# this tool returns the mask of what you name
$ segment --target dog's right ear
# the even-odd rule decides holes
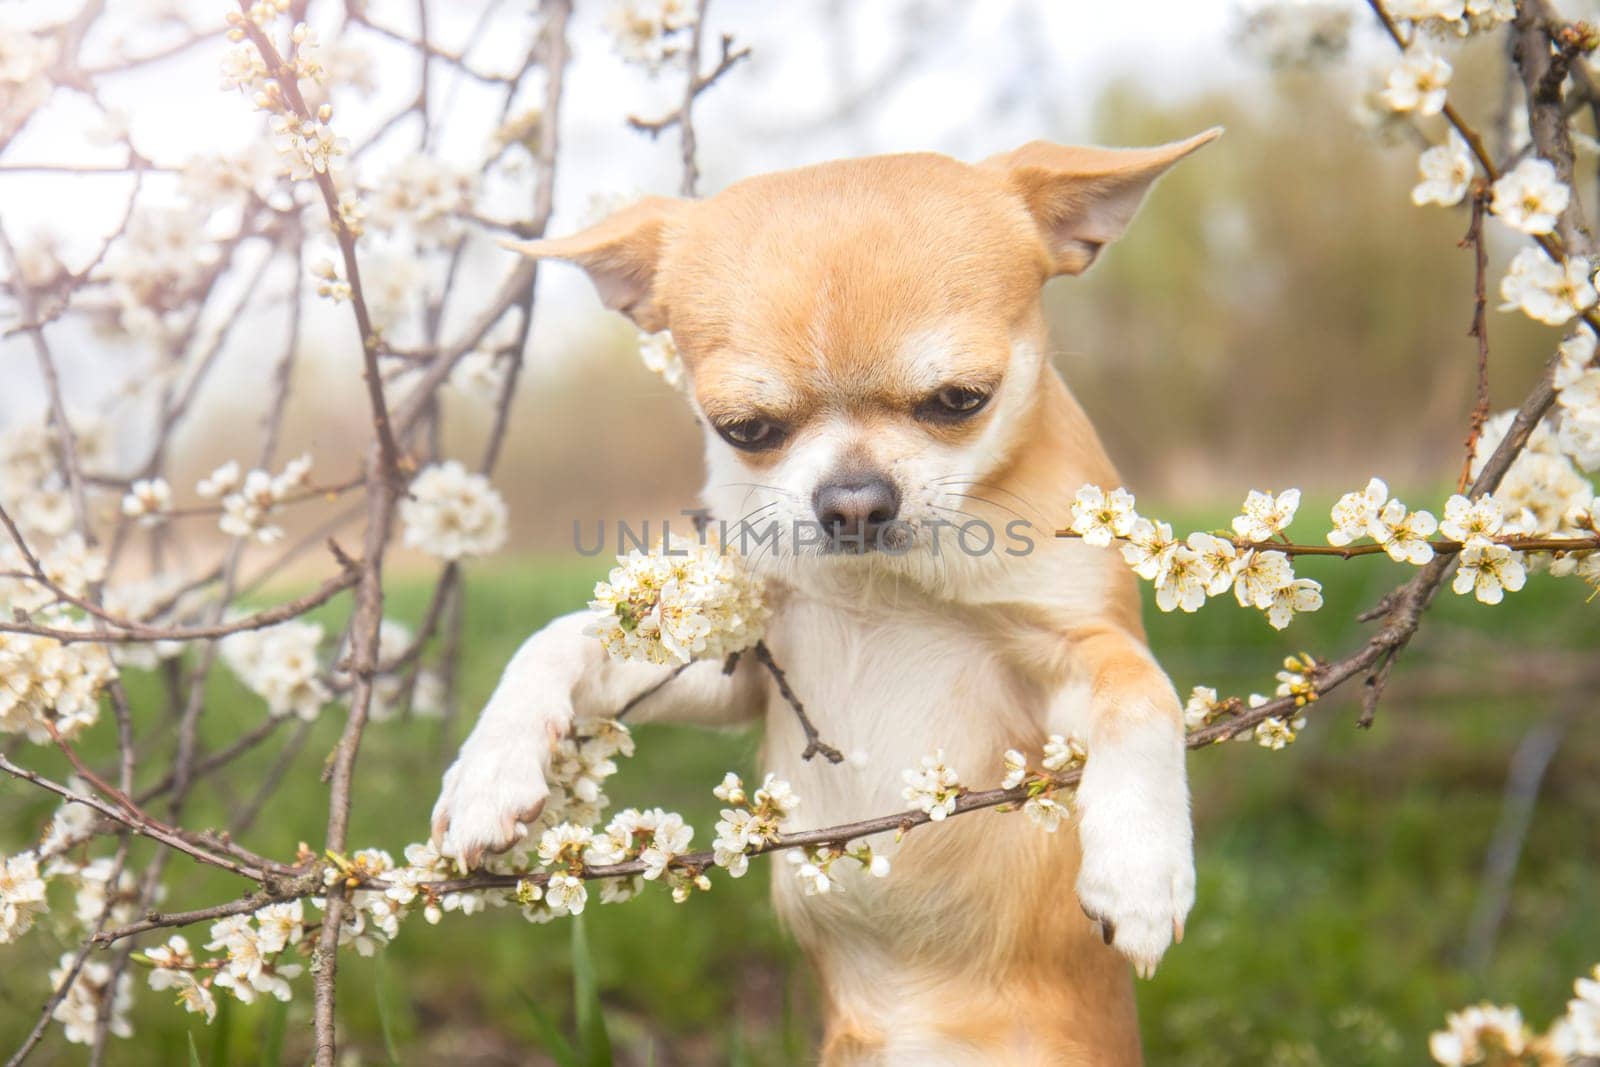
[[[655,333],[667,328],[667,311],[656,296],[655,277],[669,227],[689,203],[678,199],[652,196],[642,199],[578,233],[561,238],[502,242],[509,248],[534,258],[560,259],[574,263],[586,271],[607,308],[622,312],[646,332]]]

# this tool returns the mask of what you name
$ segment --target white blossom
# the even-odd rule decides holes
[[[1056,832],[1062,821],[1070,815],[1070,809],[1064,804],[1049,796],[1042,795],[1028,798],[1023,805],[1023,810],[1033,824],[1046,832]]]
[[[142,525],[154,525],[160,522],[162,515],[171,508],[171,488],[163,478],[137,480],[132,483],[129,492],[122,498],[121,511],[126,516],[139,519]]]
[[[105,645],[89,641],[64,643],[52,637],[10,632],[0,633],[0,677],[6,680],[0,687],[0,733],[21,733],[38,744],[52,741],[52,731],[65,740],[73,740],[99,718],[99,692],[118,675]],[[87,625],[56,607],[34,615],[33,622],[53,629],[84,630]]]
[[[1239,606],[1265,609],[1271,605],[1273,598],[1278,591],[1293,583],[1295,576],[1289,557],[1281,551],[1249,550],[1239,556],[1233,571],[1233,590]]]
[[[639,342],[640,356],[646,367],[660,376],[670,387],[679,388],[683,385],[685,374],[684,363],[669,330],[651,334],[641,334]]]
[[[934,821],[940,821],[954,812],[959,797],[963,791],[957,772],[944,763],[944,754],[941,749],[933,755],[923,757],[919,768],[902,771],[902,777],[906,784],[901,794],[913,807],[926,813]]]
[[[1456,493],[1447,500],[1442,520],[1438,523],[1438,530],[1445,537],[1466,545],[1489,545],[1499,532],[1503,523],[1502,506],[1490,495],[1486,494],[1473,500]]]
[[[1124,560],[1139,577],[1153,581],[1160,574],[1178,543],[1174,538],[1171,526],[1167,523],[1140,517],[1132,525],[1121,548]]]
[[[1482,1063],[1488,1049],[1519,1057],[1527,1046],[1528,1035],[1519,1009],[1482,1004],[1448,1015],[1445,1030],[1430,1035],[1429,1050],[1436,1062],[1451,1067]]]
[[[1388,499],[1388,487],[1382,480],[1374,477],[1363,490],[1344,494],[1330,511],[1333,529],[1326,537],[1331,545],[1343,547],[1368,534],[1370,526]]]
[[[1279,630],[1286,628],[1295,614],[1314,612],[1323,606],[1322,588],[1319,582],[1311,579],[1296,579],[1290,583],[1275,590],[1271,601],[1265,608],[1270,625]]]
[[[1396,112],[1414,112],[1420,115],[1436,115],[1443,109],[1452,73],[1450,64],[1431,50],[1419,46],[1409,50],[1387,76],[1385,87],[1379,95],[1386,105]]]
[[[1184,708],[1184,721],[1186,728],[1192,730],[1199,729],[1209,724],[1218,707],[1218,694],[1214,687],[1196,686],[1191,691]]]
[[[594,615],[588,632],[599,639],[613,658],[664,664],[685,664],[697,659],[721,659],[752,646],[761,638],[769,615],[763,583],[744,567],[741,558],[709,539],[699,543],[676,539],[670,547],[663,545],[647,555],[637,550],[619,559],[606,580],[597,584],[589,606]]]
[[[507,538],[507,509],[503,500],[484,475],[468,472],[459,461],[452,460],[427,467],[410,483],[408,496],[400,502],[400,514],[404,527],[404,543],[446,560],[485,556],[499,550]]]
[[[1059,734],[1050,734],[1047,739],[1043,749],[1041,764],[1046,771],[1059,772],[1082,766],[1087,759],[1087,749],[1083,742],[1076,737],[1065,737]]]
[[[1082,537],[1085,544],[1100,547],[1109,546],[1113,539],[1126,537],[1131,533],[1138,516],[1134,510],[1135,498],[1124,489],[1114,489],[1109,494],[1093,484],[1085,484],[1076,492],[1071,509],[1070,529]]]
[[[1207,587],[1214,577],[1202,556],[1185,543],[1172,548],[1155,580],[1157,607],[1166,613],[1180,608],[1185,612],[1195,612],[1205,603]]]
[[[64,996],[52,1012],[52,1019],[62,1024],[65,1038],[69,1043],[89,1045],[94,1042],[102,1010],[107,1013],[109,1033],[124,1038],[132,1036],[132,1027],[127,1014],[132,1005],[131,979],[126,973],[116,978],[113,988],[114,969],[110,963],[91,959],[84,961]],[[76,954],[69,952],[61,955],[58,967],[49,973],[52,990],[59,990],[67,983]]]
[[[306,721],[314,720],[332,696],[322,680],[318,652],[324,633],[322,625],[297,619],[260,629],[239,631],[223,638],[219,645],[223,660],[245,686],[266,700],[270,714],[275,717],[294,716]]]
[[[1475,160],[1467,144],[1452,127],[1447,144],[1434,146],[1424,151],[1419,158],[1419,172],[1422,180],[1413,188],[1411,195],[1413,203],[1419,206],[1431,203],[1443,206],[1452,206],[1461,202],[1468,190],[1475,172]]]
[[[1459,566],[1452,584],[1453,590],[1459,594],[1473,593],[1480,602],[1491,605],[1501,603],[1505,591],[1515,592],[1523,588],[1526,580],[1526,572],[1519,554],[1505,546],[1496,544],[1470,543],[1461,552]]]
[[[1590,277],[1590,263],[1583,257],[1569,257],[1563,264],[1552,261],[1541,249],[1523,248],[1513,259],[1508,273],[1501,283],[1502,310],[1519,309],[1536,320],[1551,325],[1561,325],[1596,303],[1597,294]]]
[[[1301,494],[1298,489],[1289,489],[1276,496],[1255,490],[1249,492],[1242,508],[1243,513],[1232,520],[1232,527],[1239,536],[1249,541],[1262,542],[1269,541],[1285,530],[1292,521],[1299,504]]]
[[[46,882],[40,875],[37,856],[29,851],[8,857],[0,856],[0,944],[12,942],[30,929],[37,914],[47,911]]]
[[[1001,788],[1010,789],[1020,785],[1027,775],[1027,763],[1023,754],[1013,749],[1008,749],[1003,755],[1003,763],[1004,775],[1001,782]]]
[[[1432,514],[1424,510],[1408,511],[1402,502],[1391,498],[1368,523],[1368,532],[1375,542],[1383,546],[1386,552],[1393,560],[1420,566],[1430,561],[1435,553],[1427,538],[1437,529],[1437,521]]]
[[[1519,163],[1513,170],[1501,176],[1493,185],[1492,212],[1510,227],[1528,234],[1538,235],[1551,233],[1570,200],[1570,189],[1557,178],[1554,166],[1544,159],[1528,158]]]

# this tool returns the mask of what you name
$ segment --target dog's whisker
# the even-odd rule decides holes
[[[975,487],[1009,496],[1025,507],[1033,509],[1034,505],[1031,501],[1000,485],[976,479],[972,479],[965,476],[958,475],[942,479],[936,479],[934,484],[964,484],[968,487]]]
[[[983,503],[1008,513],[1025,522],[1029,521],[1026,517],[1016,510],[992,500],[972,494],[955,492],[948,495]]]

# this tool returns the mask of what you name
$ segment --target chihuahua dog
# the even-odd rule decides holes
[[[1120,484],[1093,427],[1050,362],[1040,291],[1048,279],[1082,273],[1125,228],[1155,179],[1221,131],[1141,150],[1034,144],[972,165],[929,153],[835,162],[744,180],[701,202],[650,197],[571,237],[527,242],[524,252],[581,266],[606,302],[648,332],[670,330],[685,363],[688,395],[705,429],[708,510],[716,517],[816,523],[839,537],[778,543],[759,560],[778,604],[765,639],[828,743],[866,755],[860,766],[801,760],[805,739],[789,707],[751,656],[725,676],[720,663],[698,663],[636,706],[632,719],[727,724],[764,719],[766,768],[794,784],[807,826],[836,825],[904,809],[901,772],[937,750],[973,789],[997,785],[1007,748],[1037,756],[1048,734],[1077,735],[1089,752],[1070,823],[1048,834],[1019,814],[982,810],[871,844],[894,859],[888,879],[844,876],[842,891],[807,897],[796,877],[773,878],[774,906],[815,966],[827,1006],[822,1062],[843,1065],[1129,1064],[1141,1059],[1130,970],[1148,976],[1182,929],[1195,892],[1180,699],[1147,648],[1134,578],[1114,550],[1053,537],[1083,483]],[[468,864],[511,845],[545,803],[549,748],[580,717],[609,714],[665,677],[669,668],[610,661],[580,612],[554,621],[522,645],[444,781],[432,828],[442,850]],[[1038,536],[955,538],[975,524]]]

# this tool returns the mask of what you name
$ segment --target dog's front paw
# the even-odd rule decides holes
[[[1182,939],[1185,919],[1194,902],[1195,886],[1191,828],[1186,793],[1181,786],[1178,797],[1159,797],[1131,782],[1093,781],[1087,773],[1079,797],[1082,861],[1076,889],[1084,912],[1100,924],[1102,937],[1132,962],[1140,977],[1151,977],[1170,943]]]
[[[432,837],[441,854],[456,859],[468,868],[475,867],[486,853],[500,852],[514,845],[522,834],[521,824],[531,823],[541,813],[550,794],[545,775],[551,743],[543,730],[526,730],[490,738],[473,734],[447,772],[432,817]]]

